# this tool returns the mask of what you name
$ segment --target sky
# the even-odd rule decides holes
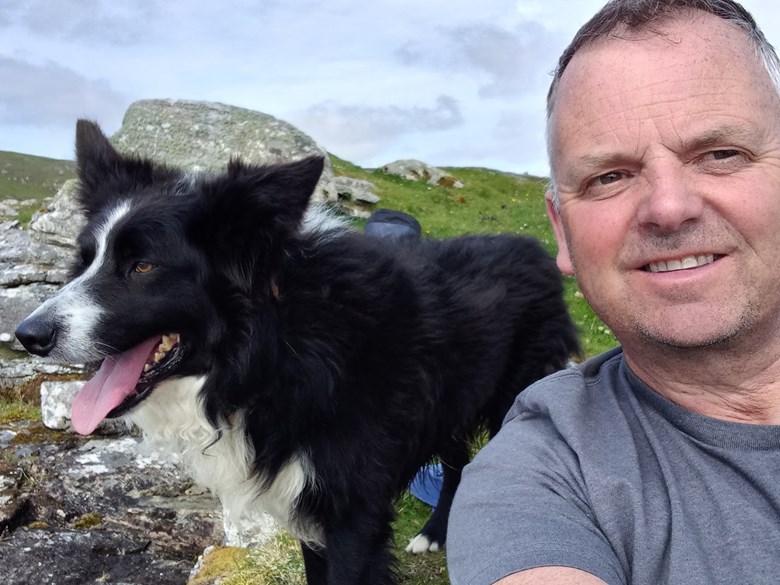
[[[544,141],[544,100],[556,60],[578,28],[604,3],[597,0],[125,0],[0,0],[0,149],[72,160],[75,122],[80,116],[98,121],[109,135],[119,129],[125,109],[135,100],[165,98],[220,102],[267,113],[297,126],[331,153],[363,167],[374,168],[399,159],[415,158],[436,166],[476,166],[546,176],[548,172]],[[773,45],[780,47],[780,3],[776,0],[743,0]]]

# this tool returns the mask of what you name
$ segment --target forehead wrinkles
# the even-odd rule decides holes
[[[664,27],[664,35],[603,40],[580,50],[562,76],[556,105],[548,122],[548,146],[553,177],[560,188],[566,180],[566,171],[573,161],[570,156],[612,151],[611,144],[618,145],[621,153],[626,154],[633,148],[641,149],[646,132],[656,135],[671,147],[685,141],[689,132],[697,133],[715,125],[754,124],[758,122],[778,128],[777,115],[765,121],[767,109],[776,111],[780,102],[768,75],[741,32],[716,19],[701,18],[689,32],[682,27],[686,22],[673,21]]]

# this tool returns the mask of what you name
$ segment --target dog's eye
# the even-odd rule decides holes
[[[142,261],[137,261],[133,266],[133,270],[138,273],[147,273],[152,271],[156,266],[156,265],[150,262]]]

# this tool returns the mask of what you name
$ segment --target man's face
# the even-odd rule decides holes
[[[661,27],[662,35],[641,32],[626,39],[612,38],[578,52],[562,75],[551,125],[552,168],[559,192],[560,215],[548,206],[559,244],[558,264],[564,273],[575,274],[587,299],[624,345],[634,340],[674,346],[699,347],[728,340],[748,332],[776,330],[780,316],[780,102],[768,76],[740,30],[712,16],[699,12],[694,18],[682,17]]]

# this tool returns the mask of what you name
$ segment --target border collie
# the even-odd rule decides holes
[[[554,261],[533,238],[509,236],[471,236],[439,241],[388,241],[353,230],[310,207],[309,200],[324,165],[321,157],[285,164],[255,167],[233,159],[221,175],[193,175],[118,153],[95,123],[77,122],[76,149],[81,202],[88,221],[77,242],[78,252],[69,283],[20,324],[15,334],[30,352],[59,361],[103,364],[74,400],[71,423],[79,433],[90,434],[105,417],[125,416],[140,427],[146,439],[181,455],[191,475],[219,496],[229,513],[264,510],[301,540],[308,583],[315,585],[394,584],[392,547],[393,502],[423,464],[437,458],[445,469],[439,505],[407,550],[416,553],[443,547],[451,501],[469,455],[469,442],[484,431],[493,436],[518,392],[534,381],[562,367],[580,348],[562,296],[562,282]]]

